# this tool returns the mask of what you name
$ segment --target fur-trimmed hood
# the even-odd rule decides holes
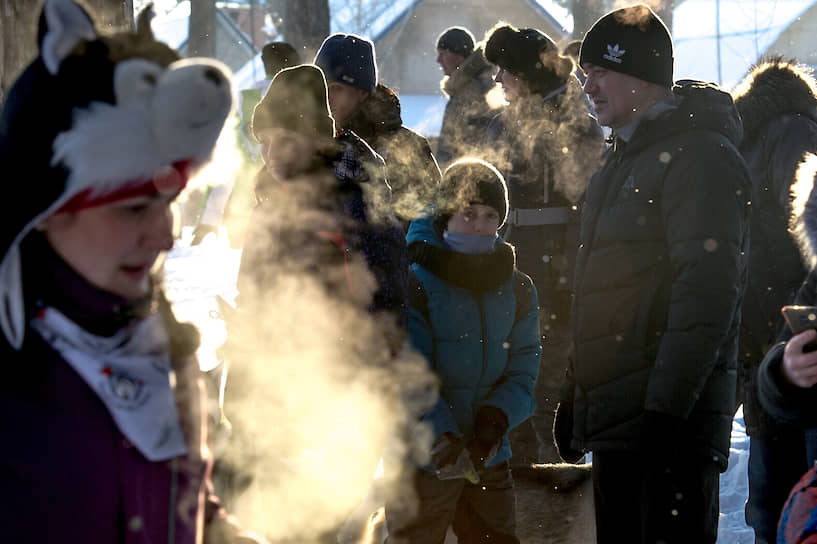
[[[778,56],[766,60],[755,66],[733,92],[734,101],[743,122],[745,142],[750,142],[768,122],[787,114],[793,115],[797,114],[806,116],[817,121],[817,84],[810,68],[782,58]]]
[[[367,98],[363,100],[358,110],[347,123],[347,128],[371,144],[371,140],[385,133],[397,132],[402,125],[401,106],[398,98],[392,89],[378,82],[375,92],[370,94]]]
[[[490,74],[491,64],[485,59],[483,47],[479,47],[463,61],[461,65],[449,76],[445,76],[440,83],[440,87],[444,95],[448,98],[454,96],[472,80],[483,77],[485,73],[490,80],[491,76]]]
[[[794,183],[791,188],[792,195],[791,212],[789,228],[798,244],[804,261],[810,269],[817,266],[817,184],[815,184],[815,176],[817,176],[817,155],[808,153],[804,158],[797,169]]]

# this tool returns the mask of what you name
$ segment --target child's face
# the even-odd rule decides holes
[[[58,213],[46,219],[40,227],[56,252],[79,274],[96,287],[131,300],[138,299],[149,292],[149,272],[160,253],[172,249],[173,241],[171,206],[179,191],[149,196],[138,196],[84,209],[74,212]]]
[[[448,223],[447,228],[449,231],[463,234],[483,236],[495,236],[498,228],[500,220],[499,213],[493,207],[480,204],[471,204],[456,214],[452,216]]]
[[[261,145],[260,149],[266,168],[273,176],[282,181],[286,181],[304,173],[312,163],[317,152],[317,146],[315,141],[304,135],[287,129],[277,127],[259,130],[257,135]]]

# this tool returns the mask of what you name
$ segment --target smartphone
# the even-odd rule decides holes
[[[817,306],[786,305],[781,308],[781,312],[793,334],[796,335],[808,329],[817,329]]]

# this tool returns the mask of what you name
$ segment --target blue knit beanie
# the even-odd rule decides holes
[[[333,34],[325,39],[316,55],[314,63],[322,69],[328,82],[337,82],[346,84],[368,92],[374,92],[377,84],[377,71],[375,59],[374,46],[371,41],[363,37],[351,34]]]

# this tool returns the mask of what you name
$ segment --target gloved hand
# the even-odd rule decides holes
[[[437,470],[446,466],[454,464],[464,448],[464,444],[461,438],[457,437],[451,433],[443,433],[433,444],[430,452],[431,460]]]
[[[507,416],[501,409],[488,405],[478,407],[474,422],[474,437],[466,446],[470,453],[472,462],[478,471],[482,470],[495,456],[509,425]]]
[[[434,444],[431,451],[431,459],[435,466],[438,479],[443,480],[463,478],[474,484],[479,483],[479,478],[470,457],[469,451],[465,447],[462,440],[450,433],[443,433]]]
[[[584,453],[571,447],[571,442],[573,434],[573,427],[574,419],[572,402],[561,402],[557,406],[554,422],[553,431],[553,438],[560,458],[569,463],[577,463],[582,457]]]

